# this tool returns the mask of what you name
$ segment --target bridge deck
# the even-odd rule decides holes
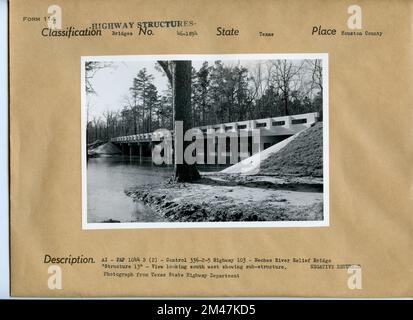
[[[288,116],[243,121],[205,126],[194,128],[195,129],[199,129],[203,134],[224,133],[245,131],[249,132],[253,130],[259,129],[261,136],[282,136],[295,134],[309,127],[314,123],[317,122],[318,117],[318,113],[306,113],[308,114],[303,114]],[[159,140],[165,137],[165,132],[161,130],[150,133],[146,133],[112,138],[111,141],[117,143],[130,143],[149,142]]]

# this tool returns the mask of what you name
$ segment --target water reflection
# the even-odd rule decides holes
[[[165,166],[154,166],[150,158],[145,158],[141,160],[139,157],[121,156],[90,158],[87,165],[88,217],[88,222],[91,223],[112,220],[123,222],[150,222],[162,221],[163,219],[149,208],[138,202],[133,202],[131,198],[125,195],[124,191],[138,185],[144,184],[159,183],[171,176],[173,168]]]
[[[133,202],[131,198],[125,195],[124,191],[143,184],[157,184],[171,177],[173,170],[173,166],[157,166],[152,163],[151,158],[140,158],[136,156],[109,156],[107,157],[89,158],[87,165],[87,177],[88,213],[87,218],[89,223],[102,222],[112,220],[123,222],[154,222],[165,221],[162,217],[142,203],[138,202]],[[221,170],[226,166],[213,166],[199,166],[200,171],[217,171]]]

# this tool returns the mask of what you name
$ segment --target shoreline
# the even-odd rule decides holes
[[[171,180],[155,185],[143,185],[124,192],[135,201],[140,201],[152,209],[163,218],[171,222],[208,222],[243,221],[323,221],[323,204],[322,179],[311,177],[300,177],[246,176],[215,173],[202,174],[202,179],[192,183],[176,183]]]

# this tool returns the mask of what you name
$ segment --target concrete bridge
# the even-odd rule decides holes
[[[226,134],[237,133],[251,136],[253,130],[259,130],[260,138],[260,144],[256,148],[252,147],[252,141],[250,141],[249,153],[252,154],[263,150],[311,126],[318,121],[319,113],[310,113],[295,115],[262,119],[235,122],[198,127],[193,129],[198,129],[204,134],[205,139],[208,134]],[[122,154],[134,156],[151,156],[153,147],[157,142],[165,138],[163,132],[153,132],[112,138],[111,142],[119,146],[122,150]]]

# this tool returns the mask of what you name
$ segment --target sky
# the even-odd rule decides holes
[[[96,94],[94,95],[90,95],[89,106],[89,115],[90,119],[102,116],[105,111],[116,111],[122,109],[123,103],[122,104],[123,97],[129,93],[129,89],[132,85],[133,79],[141,69],[146,68],[149,74],[155,75],[154,84],[160,93],[167,88],[167,77],[155,69],[155,62],[140,61],[138,62],[126,61],[128,62],[114,62],[112,67],[98,70],[94,76],[91,82]]]

